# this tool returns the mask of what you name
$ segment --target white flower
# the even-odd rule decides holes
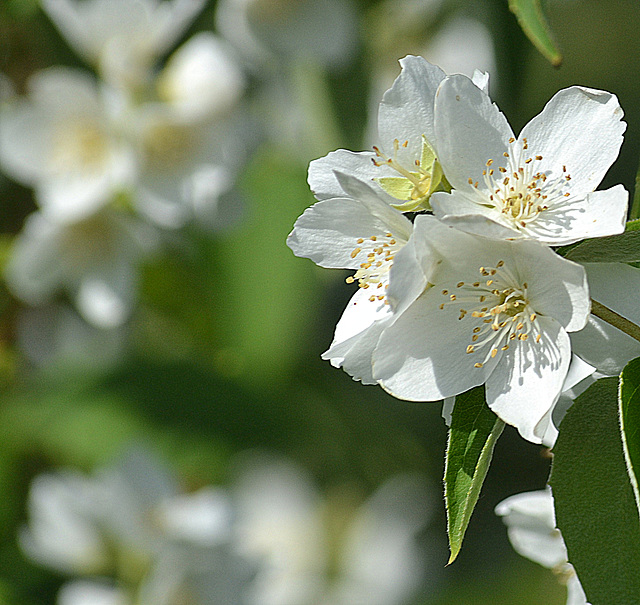
[[[102,75],[112,83],[133,87],[143,84],[149,78],[149,71],[156,59],[173,47],[180,37],[204,6],[206,0],[173,0],[167,1],[145,0],[43,0],[43,8],[68,41],[81,56],[101,69]]]
[[[79,580],[64,584],[57,595],[57,605],[131,605],[132,601],[125,591],[119,587],[105,581],[87,580]]]
[[[590,314],[588,325],[571,335],[572,346],[575,352],[587,362],[592,365],[602,374],[610,376],[618,375],[627,363],[640,355],[640,342],[606,322]],[[640,326],[640,307],[638,303],[638,294],[640,290],[640,269],[621,263],[584,263],[589,283],[590,292],[593,299]]]
[[[529,122],[516,139],[504,116],[491,101],[488,95],[462,76],[451,76],[442,83],[436,97],[435,124],[438,158],[453,190],[450,194],[438,193],[432,197],[432,208],[438,218],[461,229],[498,238],[534,238],[551,245],[567,244],[585,238],[615,234],[624,231],[628,193],[621,185],[602,191],[594,191],[617,156],[626,124],[620,120],[623,114],[616,97],[607,92],[574,86],[558,92],[539,115]]]
[[[220,196],[228,191],[233,183],[232,175],[244,154],[244,143],[234,130],[232,111],[238,103],[244,90],[244,77],[225,45],[214,34],[202,33],[190,39],[171,56],[165,68],[158,76],[157,85],[158,100],[144,103],[134,109],[129,116],[130,137],[136,141],[140,171],[135,199],[137,209],[149,219],[163,227],[180,227],[194,216],[212,214],[201,203],[206,200],[208,208],[215,207]],[[206,171],[210,176],[216,171],[214,184],[203,197],[198,191],[199,175]]]
[[[567,605],[588,605],[583,589],[573,567],[567,560],[567,552],[561,533],[556,527],[552,491],[548,488],[543,490],[518,494],[508,498],[497,505],[495,511],[501,517],[508,528],[508,535],[512,545],[519,554],[554,571],[561,582],[566,583],[568,591]]]
[[[464,392],[485,383],[487,404],[502,420],[517,427],[522,437],[539,444],[551,421],[550,412],[559,396],[568,371],[571,355],[568,333],[584,327],[591,307],[584,268],[558,256],[549,248],[535,241],[498,241],[467,234],[444,225],[432,216],[417,216],[410,242],[396,255],[391,272],[387,296],[397,318],[384,329],[373,355],[373,376],[388,391],[399,398],[420,401],[434,401]],[[416,283],[424,291],[416,298]]]
[[[428,500],[430,494],[422,478],[412,475],[399,475],[391,478],[357,508],[349,510],[350,505],[338,498],[331,501],[323,500],[306,473],[286,460],[251,457],[241,467],[233,490],[238,512],[239,544],[242,552],[260,557],[263,563],[249,594],[249,602],[258,605],[398,605],[406,603],[416,594],[423,577],[426,557],[415,538],[430,520]],[[332,540],[331,530],[338,515],[345,530]]]
[[[254,64],[262,68],[267,63],[282,59],[289,61],[312,61],[329,67],[345,65],[354,55],[357,24],[357,15],[351,0],[279,0],[276,4],[270,0],[221,0],[216,6],[216,28]]]
[[[135,299],[137,287],[137,265],[155,244],[152,234],[127,216],[118,214],[107,209],[87,219],[70,224],[53,221],[41,212],[32,213],[27,219],[23,229],[14,242],[5,275],[9,288],[15,295],[31,305],[39,305],[50,300],[59,289],[66,289],[73,297],[78,310],[85,320],[98,327],[111,328],[121,325],[129,317]]]
[[[419,589],[427,562],[425,550],[420,547],[416,538],[425,527],[430,517],[429,502],[429,492],[423,480],[416,475],[397,475],[386,481],[356,512],[344,535],[339,556],[340,570],[321,602],[325,605],[399,605],[409,602]]]
[[[57,67],[38,72],[28,81],[29,97],[7,104],[0,115],[0,162],[6,173],[19,181],[35,188],[37,202],[46,214],[57,220],[71,221],[82,219],[106,204],[114,194],[130,183],[135,172],[135,163],[132,151],[115,130],[113,122],[114,105],[110,96],[100,89],[92,78],[79,70]]]
[[[158,78],[156,84],[160,100],[166,103],[181,116],[191,121],[197,121],[220,115],[232,108],[238,103],[246,84],[244,76],[227,45],[219,37],[207,32],[202,32],[193,36],[173,53]]]
[[[111,562],[110,553],[98,520],[95,513],[96,506],[103,496],[99,485],[91,480],[69,471],[64,473],[39,475],[33,481],[30,488],[28,502],[29,523],[20,533],[20,545],[27,555],[39,563],[67,573],[98,573],[107,569]]]
[[[427,62],[422,57],[408,56],[400,60],[402,71],[392,86],[384,95],[379,107],[378,118],[379,143],[372,152],[353,152],[345,150],[338,150],[312,162],[309,168],[309,184],[316,197],[320,200],[340,196],[343,192],[334,175],[337,170],[365,181],[374,181],[386,193],[385,197],[389,203],[404,211],[428,209],[430,196],[436,191],[449,188],[436,157],[436,135],[434,127],[434,101],[437,89],[446,76],[440,68]],[[487,78],[478,72],[474,78],[478,85],[486,88]],[[468,80],[470,86],[476,87],[472,81]]]
[[[371,356],[380,333],[392,316],[386,299],[389,271],[396,253],[407,241],[412,231],[412,223],[388,204],[380,194],[364,183],[339,173],[335,176],[344,193],[339,197],[323,200],[306,210],[296,223],[286,242],[297,256],[309,258],[322,267],[354,269],[356,273],[346,281],[350,283],[358,281],[359,289],[349,302],[337,326],[332,346],[322,355],[336,367],[342,367],[354,377],[366,384],[375,384],[371,371]]]

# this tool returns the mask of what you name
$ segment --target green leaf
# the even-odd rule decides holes
[[[618,406],[618,382],[616,378],[605,378],[598,381],[576,400],[561,423],[558,439],[554,448],[554,461],[550,482],[554,493],[557,524],[562,533],[567,547],[569,560],[574,566],[590,603],[601,605],[640,605],[640,523],[633,491],[628,477],[619,425]]]
[[[557,45],[552,36],[550,28],[547,22],[542,9],[540,0],[509,0],[509,9],[515,14],[519,24],[523,31],[538,50],[550,61],[553,66],[558,67],[562,62],[562,56]]]
[[[565,254],[566,258],[578,262],[623,262],[628,263],[640,261],[640,225],[636,225],[635,221],[627,224],[627,230],[622,234],[606,237],[585,240],[572,248]]]
[[[626,463],[629,477],[639,509],[640,507],[640,493],[638,489],[638,479],[640,475],[640,357],[627,364],[621,375],[620,386],[620,422]]]
[[[457,397],[453,410],[446,457],[444,478],[449,540],[451,555],[448,563],[453,563],[459,553],[466,530],[477,501],[492,458],[494,446],[504,427],[504,423],[485,404],[484,387],[477,387]]]

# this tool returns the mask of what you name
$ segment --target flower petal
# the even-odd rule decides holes
[[[478,357],[464,353],[471,336],[468,323],[458,320],[459,310],[453,306],[440,309],[441,296],[432,287],[421,296],[388,327],[384,330],[374,353],[373,375],[387,391],[396,397],[414,401],[434,401],[464,392],[485,382],[487,378],[499,360],[499,356],[488,360],[482,368],[474,367]]]
[[[382,301],[369,301],[369,291],[359,288],[349,302],[341,318],[337,324],[333,341],[329,349],[322,354],[322,358],[330,361],[334,367],[343,367],[355,380],[359,380],[366,384],[376,384],[372,374],[372,355],[381,333],[391,317],[391,308]]]
[[[434,114],[434,100],[438,87],[446,75],[440,68],[419,57],[409,55],[400,60],[402,70],[390,89],[383,96],[378,115],[378,127],[381,144],[386,148],[396,139],[402,142],[408,141],[407,149],[421,149],[423,134],[432,145],[435,145]]]
[[[559,256],[546,246],[534,241],[517,241],[513,246],[522,252],[513,256],[522,281],[528,283],[528,293],[531,305],[538,314],[554,318],[568,332],[579,330],[585,326],[590,312],[590,301],[586,273],[582,266]]]
[[[620,330],[598,318],[591,316],[588,324],[584,329],[571,334],[572,345],[575,353],[602,373],[609,375],[617,375],[628,362],[640,355],[640,343]],[[640,269],[621,263],[586,263],[585,267],[587,274],[592,298],[605,305],[636,324],[640,324],[640,307],[638,303],[638,292],[640,292]]]
[[[297,256],[309,258],[321,266],[331,268],[358,268],[362,262],[362,258],[353,253],[356,248],[358,238],[383,235],[390,231],[406,240],[411,232],[412,224],[404,216],[381,200],[371,188],[355,179],[347,179],[342,180],[343,186],[347,187],[357,198],[335,198],[322,201],[307,209],[297,221],[287,240],[287,244]]]
[[[571,187],[575,195],[588,193],[596,188],[613,162],[617,158],[627,124],[622,122],[623,112],[615,95],[604,91],[575,86],[560,91],[549,101],[541,113],[530,121],[521,132],[519,139],[527,138],[532,155],[540,154],[543,158],[537,168],[542,172],[551,171],[558,174],[564,165],[571,176]]]
[[[571,356],[570,338],[557,321],[541,316],[538,320],[542,328],[542,339],[537,343],[532,339],[520,343],[519,346],[510,348],[503,356],[501,362],[486,381],[486,396],[489,407],[505,422],[516,427],[524,438],[534,443],[541,443],[547,427],[540,424],[559,397],[568,370]]]
[[[469,180],[483,182],[482,172],[486,167],[486,160],[493,159],[495,168],[505,164],[503,154],[507,149],[507,141],[514,135],[505,117],[491,101],[488,95],[481,90],[466,76],[455,75],[445,79],[438,90],[435,102],[435,125],[437,154],[447,179],[454,189],[465,191],[474,191],[473,186],[469,184]]]
[[[621,184],[606,190],[591,192],[582,199],[571,200],[567,205],[556,208],[551,206],[530,223],[526,232],[536,239],[551,245],[566,245],[587,238],[607,236],[622,233],[625,229],[628,201],[628,193]]]
[[[397,173],[383,165],[378,167],[371,162],[376,156],[374,152],[356,152],[340,149],[314,161],[309,164],[308,182],[313,193],[318,200],[344,196],[344,192],[336,177],[336,171],[350,175],[366,182],[372,182],[375,177],[398,175]],[[398,201],[381,190],[380,195],[387,199],[389,204],[396,203]]]

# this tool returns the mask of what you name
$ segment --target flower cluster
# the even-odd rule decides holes
[[[0,168],[13,179],[33,188],[38,209],[28,219],[16,241],[5,273],[11,292],[29,304],[40,305],[62,290],[69,294],[83,318],[96,327],[111,328],[121,325],[129,316],[136,297],[138,265],[156,249],[165,232],[195,220],[210,228],[219,218],[219,200],[231,189],[245,146],[232,127],[245,86],[245,77],[229,47],[218,36],[204,31],[191,37],[158,67],[204,6],[204,0],[133,0],[61,0],[43,1],[43,8],[71,46],[99,75],[75,68],[54,66],[36,73],[28,80],[26,96],[3,95],[0,116]]]
[[[559,396],[597,370],[607,374],[602,347],[591,347],[592,337],[581,330],[597,331],[600,325],[591,323],[590,270],[559,255],[551,248],[589,238],[621,233],[625,228],[628,194],[622,186],[595,191],[617,156],[625,127],[617,97],[607,92],[575,86],[558,92],[517,137],[488,94],[488,75],[477,72],[473,77],[449,75],[420,57],[409,56],[401,60],[402,72],[380,102],[378,118],[379,143],[369,152],[336,151],[310,164],[308,182],[319,201],[299,218],[287,242],[294,253],[327,267],[355,270],[347,282],[359,285],[337,326],[333,342],[323,356],[366,384],[378,384],[398,398],[416,401],[439,401],[484,384],[488,406],[504,421],[516,427],[525,439],[552,444],[557,433],[552,415]],[[624,267],[636,279],[637,268]],[[576,335],[573,350],[569,334]]]
[[[420,585],[426,556],[416,539],[429,520],[430,513],[424,502],[428,493],[422,479],[411,474],[392,477],[356,509],[331,513],[331,503],[321,499],[309,477],[292,462],[264,455],[249,455],[236,465],[235,479],[228,488],[207,486],[189,494],[179,492],[175,478],[145,451],[133,450],[118,463],[89,477],[70,470],[36,476],[29,492],[29,519],[20,536],[21,548],[32,560],[76,578],[63,585],[56,601],[61,605],[143,605],[214,604],[263,605],[315,604],[350,605],[355,602],[382,605],[402,605],[415,594]],[[346,513],[345,533],[337,543],[329,531],[336,522],[344,523]]]

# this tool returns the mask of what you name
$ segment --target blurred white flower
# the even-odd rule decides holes
[[[497,505],[495,511],[501,517],[508,528],[508,536],[514,549],[521,555],[554,571],[560,581],[566,584],[568,592],[567,605],[588,605],[586,597],[573,567],[567,560],[567,552],[561,533],[556,527],[553,497],[550,488],[543,490],[518,494],[508,498]]]
[[[128,118],[129,136],[136,144],[140,171],[134,203],[139,211],[154,223],[166,228],[179,227],[192,218],[216,214],[203,206],[215,208],[219,197],[228,192],[234,181],[233,176],[245,154],[245,141],[236,131],[237,108],[245,87],[245,79],[228,48],[215,35],[204,32],[191,38],[172,55],[156,82],[157,100],[144,103],[132,109]],[[202,173],[212,180],[206,195],[202,196]]]
[[[29,518],[28,525],[20,532],[20,545],[27,555],[39,563],[66,573],[77,574],[99,573],[107,570],[111,562],[111,554],[104,539],[104,534],[96,513],[96,503],[100,502],[105,496],[99,484],[88,478],[70,471],[60,473],[39,475],[32,482],[27,503]]]
[[[205,0],[42,0],[43,8],[73,48],[84,58],[99,69],[103,77],[111,83],[132,89],[147,83],[156,60],[171,49],[205,5]]]
[[[28,97],[7,104],[0,113],[0,163],[7,174],[19,181],[35,188],[37,202],[48,217],[60,221],[73,221],[85,218],[109,202],[114,194],[131,184],[136,171],[133,151],[114,127],[116,100],[90,76],[78,70],[56,66],[37,73],[28,82]]]
[[[356,51],[357,25],[357,16],[352,0],[220,0],[216,10],[216,28],[228,40],[258,68],[278,60],[310,62],[330,67],[341,66],[349,62]]]
[[[133,605],[133,602],[129,595],[122,589],[105,581],[89,580],[78,580],[64,584],[57,595],[57,605]]]
[[[250,604],[256,605],[401,605],[414,597],[424,578],[426,555],[416,541],[417,534],[426,526],[430,516],[428,504],[429,493],[421,479],[414,476],[396,476],[381,486],[372,496],[345,518],[345,510],[329,508],[306,474],[299,468],[284,460],[257,457],[248,460],[240,467],[239,478],[234,484],[233,491],[238,512],[238,529],[241,552],[260,557],[262,565],[251,592]],[[342,527],[345,531],[331,536],[331,527]],[[344,502],[336,501],[335,506],[344,507]]]
[[[10,289],[20,299],[33,306],[49,301],[58,290],[66,290],[73,298],[77,308],[86,321],[100,328],[112,328],[122,324],[130,315],[137,291],[137,265],[155,246],[154,234],[129,216],[106,209],[86,219],[73,223],[62,223],[52,220],[41,212],[32,213],[14,242],[4,276]]]
[[[17,333],[17,342],[21,351],[35,367],[48,367],[52,366],[81,368],[85,370],[103,369],[112,367],[121,361],[126,339],[125,331],[121,328],[100,328],[88,323],[71,307],[62,303],[55,303],[23,309],[18,317],[16,329]]]
[[[471,78],[476,70],[492,74],[492,81],[495,81],[496,66],[491,32],[481,21],[461,14],[455,15],[451,18],[444,22],[427,43],[419,54],[423,56],[429,61],[439,66],[448,74],[462,74]]]

